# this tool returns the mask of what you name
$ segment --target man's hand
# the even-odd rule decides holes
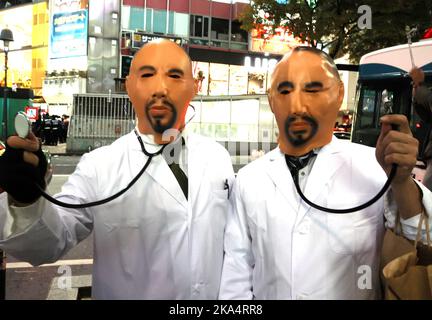
[[[40,142],[34,134],[30,133],[27,139],[23,139],[17,136],[12,136],[7,139],[6,150],[0,158],[0,188],[5,190],[13,199],[21,203],[31,204],[40,197],[41,193],[36,184],[43,188],[46,188],[45,176],[47,169],[47,161],[41,149]]]
[[[412,78],[414,87],[418,87],[420,84],[424,82],[425,77],[424,72],[420,69],[416,67],[414,67],[410,72],[409,74],[411,77]]]
[[[382,124],[381,129],[381,133],[378,139],[376,147],[376,157],[378,162],[385,171],[388,176],[394,163],[398,165],[396,176],[392,182],[392,185],[403,183],[411,179],[411,173],[417,162],[417,156],[419,141],[413,137],[406,116],[394,114],[384,116],[380,119]],[[398,126],[398,131],[392,129],[391,124]]]

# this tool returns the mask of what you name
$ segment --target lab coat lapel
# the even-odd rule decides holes
[[[327,192],[327,186],[331,181],[332,177],[337,171],[343,163],[343,159],[334,155],[341,151],[341,142],[336,139],[338,138],[333,138],[332,142],[322,148],[318,154],[309,176],[305,187],[304,194],[309,200],[313,202],[318,201],[317,205],[327,206],[322,202],[326,196],[324,193]],[[298,224],[300,222],[311,208],[308,204],[302,202],[299,211],[297,222]]]
[[[152,159],[152,162],[148,168],[147,173],[166,191],[185,208],[187,208],[187,200],[177,180],[168,165],[164,158],[160,154]]]
[[[296,192],[291,174],[286,164],[284,154],[277,148],[270,152],[272,153],[267,160],[268,162],[266,167],[268,176],[269,176],[281,193],[286,199],[287,203],[295,213],[298,209],[299,197]]]
[[[171,196],[181,205],[185,208],[187,208],[187,200],[182,191],[182,190],[175,177],[162,155],[154,156],[144,175],[148,175],[158,184]],[[138,142],[137,142],[135,134],[132,132],[130,135],[131,139],[130,142],[132,145],[132,149],[134,153],[131,159],[132,167],[134,171],[139,170],[143,167],[143,161],[147,161],[147,156],[143,155],[141,148]]]

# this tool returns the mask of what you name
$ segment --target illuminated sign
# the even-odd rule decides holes
[[[52,0],[50,5],[53,11],[53,13],[62,12],[66,12],[75,11],[83,9],[87,9],[86,8],[88,4],[88,0]]]
[[[50,39],[50,57],[52,59],[87,55],[87,34],[88,30],[87,15],[87,10],[78,10],[80,11],[57,13],[53,15]]]
[[[253,59],[253,63],[252,64],[252,59],[249,55],[245,57],[244,66],[250,71],[264,71],[262,72],[268,71],[272,71],[276,65],[278,61],[276,59],[272,59],[256,57]]]
[[[260,52],[264,52],[282,55],[290,51],[292,48],[302,44],[301,40],[292,36],[291,32],[289,32],[286,28],[280,27],[276,28],[274,34],[270,34],[265,31],[265,29],[253,29],[251,33],[251,51]]]
[[[170,40],[176,43],[181,46],[183,44],[182,42],[182,38],[173,37],[157,36],[159,35],[141,33],[139,32],[135,32],[133,36],[133,42],[132,47],[135,48],[140,48],[147,43],[156,40],[163,39]]]

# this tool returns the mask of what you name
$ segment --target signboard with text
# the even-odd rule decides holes
[[[150,42],[154,40],[163,39],[170,40],[178,44],[178,45],[182,46],[183,43],[182,38],[172,37],[160,36],[152,34],[147,34],[136,32],[135,32],[133,36],[133,40],[132,47],[137,49],[140,48],[147,43]]]
[[[53,14],[50,38],[50,58],[54,59],[87,55],[87,45],[88,23],[88,14],[87,10],[79,10],[72,12],[62,12]]]

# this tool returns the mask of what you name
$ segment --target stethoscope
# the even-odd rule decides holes
[[[123,194],[133,186],[147,169],[154,157],[160,155],[169,144],[163,145],[158,151],[151,153],[147,151],[141,137],[135,128],[134,131],[139,142],[142,151],[148,158],[145,164],[138,174],[134,177],[126,187],[115,194],[104,199],[88,203],[80,204],[71,204],[60,201],[54,198],[45,192],[41,186],[37,185],[43,197],[49,201],[59,206],[67,208],[79,209],[102,205],[111,201],[117,198]],[[373,198],[361,205],[355,207],[344,209],[335,209],[323,207],[312,202],[303,193],[299,185],[298,177],[299,169],[294,167],[293,178],[297,193],[298,193],[302,200],[310,206],[321,211],[338,214],[350,213],[361,210],[371,205],[381,198],[383,194],[387,191],[396,173],[397,168],[397,164],[393,164],[388,179],[380,191]],[[31,124],[27,116],[23,112],[19,112],[15,118],[15,126],[18,136],[25,138],[31,129]],[[192,120],[196,113],[186,122],[185,126]],[[392,125],[393,129],[397,130],[396,126]],[[190,105],[193,109],[195,111],[194,106]]]
[[[293,169],[293,173],[292,175],[296,190],[302,200],[310,206],[318,210],[325,212],[337,214],[341,214],[350,213],[364,209],[370,206],[380,199],[387,191],[389,189],[390,185],[396,174],[398,164],[393,164],[390,173],[386,182],[382,188],[373,198],[366,202],[360,205],[351,208],[341,209],[336,209],[323,207],[314,203],[307,198],[303,193],[299,185],[299,181],[298,177],[299,173],[299,168],[295,167]],[[392,124],[392,130],[398,130],[398,126]]]
[[[361,210],[372,205],[384,195],[387,191],[396,173],[397,168],[397,164],[393,164],[391,171],[388,178],[386,182],[382,188],[373,198],[366,202],[358,206],[350,208],[344,209],[335,209],[323,207],[314,203],[308,199],[303,193],[299,185],[298,173],[298,169],[294,168],[293,173],[293,178],[297,193],[298,193],[302,200],[312,207],[321,211],[337,214],[341,214],[350,213]]]
[[[179,136],[173,142],[163,145],[160,149],[155,152],[151,153],[147,151],[140,135],[135,128],[134,132],[140,145],[142,152],[148,157],[143,167],[135,177],[131,180],[127,186],[115,194],[104,199],[88,203],[76,204],[67,203],[57,200],[47,193],[45,191],[38,183],[36,185],[40,192],[42,197],[55,204],[62,207],[75,209],[79,209],[97,206],[110,202],[122,195],[133,186],[147,169],[154,157],[162,154],[166,147],[178,140]],[[31,123],[27,116],[24,112],[18,112],[15,118],[15,129],[19,137],[26,138],[30,132],[31,128]],[[194,118],[196,111],[194,105],[188,104],[193,109],[194,113],[185,124],[183,128]]]

